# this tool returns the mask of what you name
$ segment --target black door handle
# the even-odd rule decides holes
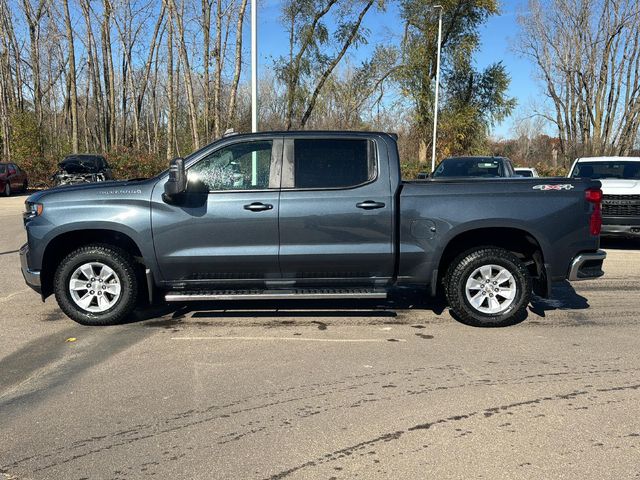
[[[378,202],[370,200],[367,200],[356,204],[356,207],[359,208],[367,210],[374,209],[384,208],[386,204],[382,202]]]
[[[273,205],[269,204],[265,204],[260,202],[254,202],[252,203],[247,205],[243,205],[245,210],[249,210],[255,212],[264,211],[273,209]]]

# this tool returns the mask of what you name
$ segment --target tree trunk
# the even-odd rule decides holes
[[[222,78],[221,80],[222,70],[222,65],[224,56],[222,50],[222,0],[216,0],[216,35],[214,51],[215,66],[214,85],[213,114],[214,136],[219,138],[221,134],[221,117],[220,112],[221,92]]]
[[[174,158],[174,124],[175,106],[173,72],[173,21],[170,14],[167,20],[167,108],[167,144],[166,157],[168,161]]]
[[[171,8],[171,13],[176,26],[178,30],[179,50],[179,54],[182,65],[184,69],[185,85],[189,109],[189,114],[193,145],[193,149],[200,149],[200,142],[197,119],[197,111],[194,94],[191,68],[186,45],[184,25],[182,12],[178,13],[175,0],[169,0]]]
[[[236,25],[236,37],[235,60],[235,65],[233,78],[231,86],[227,116],[227,119],[225,125],[225,130],[231,127],[234,121],[235,122],[238,87],[242,68],[242,36],[244,20],[247,4],[247,0],[242,0],[239,10]]]
[[[103,72],[105,87],[105,92],[107,108],[105,110],[105,132],[107,136],[106,149],[118,146],[116,130],[116,108],[115,85],[115,76],[112,56],[111,41],[111,5],[110,0],[103,0],[103,17],[101,29],[102,52],[103,62]]]
[[[369,0],[360,13],[356,22],[352,27],[349,36],[345,41],[339,53],[329,64],[321,76],[315,88],[308,106],[300,122],[300,127],[304,128],[315,106],[318,96],[326,81],[345,54],[353,42],[358,32],[363,19],[366,14],[373,4],[375,0]]]
[[[211,130],[210,127],[210,108],[211,104],[210,79],[210,66],[211,18],[211,13],[212,3],[208,0],[202,0],[202,19],[203,41],[204,52],[203,55],[203,66],[204,72],[203,76],[204,104],[204,131],[207,141],[210,137]]]
[[[68,0],[63,0],[67,41],[68,45],[69,67],[68,71],[70,91],[70,106],[72,129],[71,135],[72,133],[71,143],[73,153],[78,153],[79,149],[78,128],[78,110],[77,87],[77,82],[75,64],[75,50],[73,40],[73,33],[69,11]]]

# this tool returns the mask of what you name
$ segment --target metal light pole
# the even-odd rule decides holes
[[[258,129],[257,102],[257,18],[257,0],[251,0],[251,123],[252,132],[255,133]],[[252,154],[252,169],[251,182],[252,186],[257,186],[257,152],[253,151]]]
[[[252,132],[257,132],[258,128],[257,109],[257,0],[251,0],[251,94],[252,102],[251,106],[252,124]]]
[[[440,9],[439,18],[437,52],[436,80],[435,89],[434,115],[433,128],[432,151],[432,161],[431,170],[433,174],[435,169],[436,147],[437,132],[438,110],[439,89],[440,71],[441,44],[442,24],[443,7],[439,5],[432,7]]]

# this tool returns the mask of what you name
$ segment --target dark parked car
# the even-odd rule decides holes
[[[58,165],[59,170],[52,177],[55,186],[79,184],[86,183],[101,182],[113,179],[112,171],[105,158],[99,155],[77,154],[66,156]]]
[[[15,164],[11,163],[0,163],[0,195],[9,196],[14,192],[25,192],[28,187],[28,181],[27,174]]]
[[[54,292],[59,305],[68,316],[82,324],[101,325],[125,320],[139,301],[161,299],[170,302],[243,300],[385,298],[392,290],[412,288],[435,294],[443,287],[452,311],[465,323],[488,326],[508,325],[524,319],[532,292],[548,297],[553,282],[601,277],[605,253],[599,250],[601,183],[590,179],[448,179],[402,182],[395,136],[383,133],[359,132],[268,132],[225,137],[183,159],[175,159],[168,170],[149,180],[98,183],[47,190],[28,197],[24,217],[28,241],[21,249],[22,270],[27,283],[45,298]]]
[[[434,178],[475,178],[473,177],[488,178],[518,177],[510,160],[504,157],[491,157],[479,156],[477,157],[450,157],[443,160],[435,170],[432,176]]]

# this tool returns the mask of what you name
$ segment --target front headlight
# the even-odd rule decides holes
[[[38,216],[42,215],[44,209],[43,204],[39,203],[31,202],[25,202],[25,210],[23,214],[23,218],[24,222],[26,222]]]

